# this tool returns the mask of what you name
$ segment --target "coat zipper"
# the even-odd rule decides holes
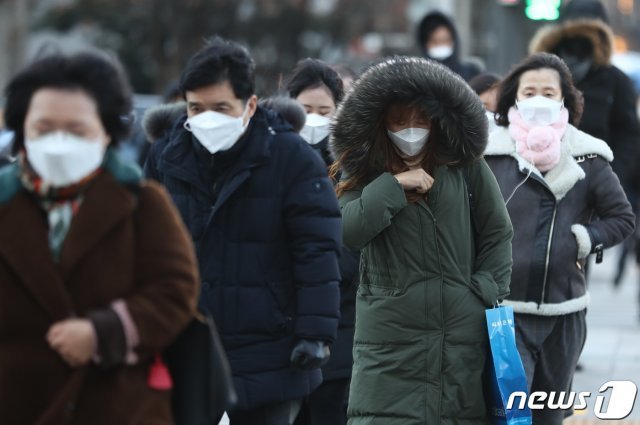
[[[422,214],[419,206],[416,210],[418,219],[421,251],[423,257],[421,260],[426,260],[426,256],[424,243],[423,230],[424,232],[423,219]],[[424,272],[424,282],[425,282],[423,290],[425,295],[424,316],[424,321],[426,324],[428,319],[427,296],[427,284],[428,276],[425,267]],[[424,370],[424,375],[425,395],[428,391],[427,385],[428,379],[428,365],[425,365]],[[424,409],[424,414],[426,418],[428,411],[428,407],[425,402]]]
[[[544,301],[548,276],[548,271],[550,259],[550,252],[555,224],[557,212],[557,205],[554,203],[554,207],[550,229],[547,247],[545,265],[545,269],[543,283],[542,294],[540,302],[538,305],[538,310],[540,307],[540,305],[544,303]]]
[[[438,240],[437,221],[434,215],[430,209],[426,209],[433,221],[434,230],[433,228],[435,248],[436,246],[436,253],[438,260],[438,265],[440,272],[440,322],[444,329],[443,297],[444,287],[444,276],[442,270],[442,262],[439,247]],[[441,339],[440,350],[440,375],[442,378],[442,358],[444,351],[444,334]],[[442,410],[442,385],[439,399],[438,404],[438,409],[437,416],[440,417]]]

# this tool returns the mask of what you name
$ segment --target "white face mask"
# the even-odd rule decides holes
[[[485,112],[488,120],[488,132],[489,134],[494,131],[497,127],[497,122],[496,124],[494,112],[488,111]]]
[[[420,152],[426,143],[429,133],[429,129],[419,128],[406,128],[397,132],[392,132],[388,129],[387,132],[393,142],[400,151],[409,156],[414,156]]]
[[[106,146],[99,140],[88,140],[63,132],[55,132],[37,138],[25,140],[25,147],[28,160],[34,170],[45,182],[55,187],[64,187],[78,182],[98,169],[103,162]]]
[[[325,139],[330,134],[330,118],[313,113],[307,115],[305,124],[300,132],[300,136],[308,143],[311,145],[315,145]]]
[[[247,125],[244,124],[244,118],[248,111],[248,103],[242,116],[237,118],[213,111],[206,111],[198,114],[188,119],[184,124],[184,128],[192,133],[196,138],[211,154],[215,154],[216,152],[229,150],[238,140],[242,135],[248,126],[249,120],[247,120]]]
[[[548,126],[558,121],[563,105],[563,101],[558,101],[542,96],[536,96],[520,101],[516,101],[517,108],[522,118],[528,123],[532,125],[543,126]]]
[[[448,45],[439,45],[428,50],[428,55],[432,58],[438,60],[444,60],[452,56],[454,51],[453,47]]]

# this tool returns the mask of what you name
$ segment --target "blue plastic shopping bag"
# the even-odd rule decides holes
[[[519,409],[521,398],[528,396],[528,389],[525,371],[516,346],[513,308],[508,306],[501,306],[486,310],[486,315],[491,354],[488,358],[485,372],[488,388],[486,389],[489,407],[489,415],[494,425],[532,425],[531,412],[525,403],[524,409]],[[507,409],[509,398],[516,392],[522,395],[515,400],[511,409]]]

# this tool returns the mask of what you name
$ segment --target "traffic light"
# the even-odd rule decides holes
[[[532,20],[557,20],[560,15],[560,8],[563,0],[526,0],[525,11],[525,15]]]

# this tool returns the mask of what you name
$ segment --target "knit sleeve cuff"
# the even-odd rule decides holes
[[[126,304],[123,300],[118,300],[112,303],[111,307],[118,316],[124,332],[126,347],[124,362],[129,365],[135,364],[138,362],[138,358],[134,350],[139,345],[139,339],[138,330],[130,314]]]
[[[127,309],[125,302],[121,300],[117,300],[108,308],[91,311],[88,316],[96,332],[97,338],[97,349],[94,358],[95,362],[106,368],[112,367],[121,364],[135,364],[138,360],[133,350],[138,345],[139,341],[137,329]]]
[[[590,235],[588,229],[584,226],[579,224],[575,224],[571,226],[571,230],[576,240],[578,248],[578,259],[584,259],[591,253],[592,249],[592,243]]]

